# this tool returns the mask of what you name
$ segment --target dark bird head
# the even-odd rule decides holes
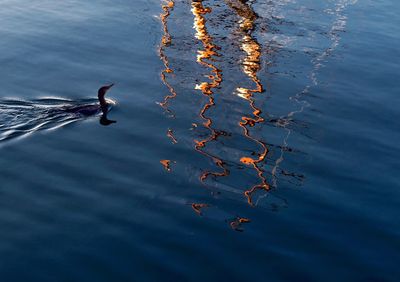
[[[115,84],[113,83],[111,84],[106,86],[102,86],[98,91],[98,97],[101,107],[106,107],[107,105],[106,101],[104,97],[109,89]]]

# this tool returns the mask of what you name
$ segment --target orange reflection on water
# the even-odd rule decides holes
[[[163,83],[168,89],[170,94],[165,97],[163,101],[158,104],[167,111],[171,113],[171,112],[168,108],[168,104],[170,100],[176,98],[177,94],[174,88],[170,84],[167,80],[167,74],[174,73],[170,66],[169,60],[165,53],[165,48],[171,45],[172,39],[168,29],[168,19],[171,13],[175,6],[175,0],[170,0],[163,4],[162,7],[163,12],[160,16],[161,21],[163,29],[163,35],[161,41],[158,52],[161,59],[164,65],[165,69],[161,72],[160,76]]]
[[[217,139],[220,136],[226,133],[213,129],[213,120],[209,117],[206,116],[207,111],[215,105],[213,94],[214,94],[213,90],[221,84],[222,80],[222,71],[210,62],[212,62],[218,54],[219,47],[213,43],[213,39],[209,34],[206,27],[206,20],[204,15],[212,12],[211,8],[204,8],[202,0],[198,0],[196,1],[192,1],[192,8],[191,10],[194,16],[194,28],[196,31],[195,37],[202,43],[204,50],[197,50],[197,62],[202,65],[210,69],[211,69],[211,74],[207,77],[211,80],[207,82],[202,82],[196,85],[195,89],[199,90],[207,97],[208,101],[200,111],[199,116],[204,120],[203,125],[210,131],[210,135],[206,138],[202,140],[195,140],[195,149],[202,154],[213,160],[213,161],[223,172],[217,172],[205,171],[200,177],[200,181],[205,181],[209,176],[220,177],[226,176],[229,174],[229,170],[225,166],[225,162],[221,159],[203,150],[207,143]]]
[[[247,218],[237,217],[234,220],[230,221],[230,225],[233,230],[242,232],[244,230],[241,228],[242,224],[249,223],[250,221],[251,220]]]
[[[204,208],[210,207],[210,205],[208,204],[198,203],[194,203],[191,205],[193,210],[200,216],[202,215],[201,209],[202,210]]]
[[[169,129],[168,129],[167,133],[167,137],[170,138],[173,144],[177,144],[178,142],[173,133],[173,130]]]
[[[163,166],[166,171],[171,172],[171,160],[160,160],[160,162]]]
[[[256,87],[253,89],[242,87],[237,87],[237,95],[242,98],[248,101],[249,104],[253,111],[251,116],[243,116],[239,124],[247,138],[258,144],[261,148],[261,152],[257,153],[258,158],[242,157],[240,160],[243,164],[252,166],[256,172],[260,180],[260,183],[245,191],[244,194],[246,197],[249,204],[253,205],[252,195],[255,191],[260,190],[270,191],[270,187],[261,167],[267,156],[268,152],[268,148],[264,142],[252,136],[249,131],[249,127],[253,127],[258,123],[262,123],[266,120],[261,116],[262,112],[261,109],[256,106],[254,98],[254,93],[262,93],[264,90],[263,86],[257,74],[261,67],[260,63],[261,59],[261,49],[260,45],[252,35],[257,17],[256,13],[253,10],[245,1],[237,0],[225,0],[229,7],[231,7],[237,14],[240,18],[239,22],[239,31],[242,37],[240,41],[241,45],[241,49],[245,52],[245,57],[241,63],[243,72],[254,82]]]

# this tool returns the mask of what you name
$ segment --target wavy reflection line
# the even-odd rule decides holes
[[[210,131],[210,135],[206,138],[202,140],[195,140],[195,150],[213,160],[213,161],[223,172],[219,172],[205,171],[200,177],[200,179],[203,183],[210,175],[214,177],[223,177],[229,175],[229,170],[226,168],[225,163],[222,159],[203,150],[209,142],[216,140],[219,136],[227,134],[225,132],[216,130],[212,127],[213,120],[205,115],[215,104],[213,96],[214,92],[213,90],[221,84],[222,80],[222,71],[208,61],[213,61],[218,54],[219,47],[213,43],[213,38],[210,36],[206,27],[206,20],[204,15],[212,11],[210,7],[204,8],[202,0],[198,0],[191,2],[192,8],[191,10],[194,16],[194,28],[196,31],[195,37],[202,43],[204,50],[197,50],[197,62],[202,65],[210,69],[211,69],[211,74],[207,77],[211,80],[208,82],[202,82],[196,85],[195,89],[200,90],[203,95],[207,97],[208,101],[200,111],[199,116],[204,120],[203,125]]]
[[[237,88],[237,95],[242,98],[248,101],[249,104],[253,111],[251,116],[243,116],[241,120],[238,124],[243,130],[245,136],[260,146],[261,150],[258,154],[258,158],[243,157],[239,160],[244,164],[252,166],[256,172],[260,182],[244,192],[245,195],[249,204],[253,206],[252,194],[258,190],[270,191],[270,187],[261,167],[265,160],[269,151],[266,144],[261,140],[254,137],[250,134],[249,127],[255,126],[255,124],[265,122],[265,119],[261,115],[263,111],[255,105],[254,93],[260,93],[264,92],[263,85],[258,77],[258,73],[261,67],[261,47],[255,38],[251,37],[255,27],[255,21],[258,17],[250,5],[249,5],[243,0],[225,0],[228,6],[233,9],[240,18],[239,22],[239,30],[242,37],[240,42],[241,44],[241,49],[245,52],[245,56],[241,63],[243,72],[254,82],[256,87],[253,89],[242,87]]]
[[[158,104],[174,117],[173,113],[168,107],[170,100],[174,99],[177,95],[177,93],[170,83],[167,80],[167,75],[174,73],[170,65],[169,59],[165,53],[165,48],[171,45],[172,38],[169,32],[168,25],[168,19],[171,13],[175,6],[175,0],[169,0],[162,5],[163,12],[160,16],[161,22],[163,29],[163,34],[159,48],[158,52],[161,60],[164,66],[164,70],[161,71],[160,76],[163,83],[168,89],[170,93],[166,96],[164,98],[163,102],[159,102]]]
[[[345,29],[347,24],[347,17],[343,14],[347,6],[356,4],[358,0],[341,0],[336,4],[334,9],[330,9],[326,10],[327,13],[335,15],[336,17],[328,33],[331,41],[331,44],[316,57],[311,60],[312,65],[312,69],[309,75],[310,80],[310,84],[306,85],[303,90],[290,97],[289,99],[300,105],[298,109],[290,112],[285,116],[281,116],[276,122],[276,125],[285,129],[287,133],[283,141],[279,158],[276,161],[272,171],[274,187],[277,187],[277,180],[276,173],[284,159],[284,155],[288,147],[288,141],[293,129],[287,127],[293,122],[294,116],[301,113],[310,106],[309,102],[303,99],[310,91],[312,87],[318,86],[319,82],[317,77],[320,70],[323,66],[324,61],[336,50],[339,45],[341,40],[340,33],[346,30]],[[301,178],[303,176],[296,176]]]

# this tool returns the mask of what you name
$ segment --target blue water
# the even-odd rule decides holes
[[[392,0],[337,0],[325,1],[291,0],[159,1],[153,0],[49,1],[1,0],[0,19],[0,227],[0,281],[338,281],[399,281],[400,242],[399,199],[400,118],[399,114],[400,2]],[[117,122],[103,127],[99,111],[89,116],[65,111],[68,107],[97,106],[97,88],[115,82],[106,97],[114,102],[108,118]]]

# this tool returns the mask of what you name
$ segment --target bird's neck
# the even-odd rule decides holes
[[[101,107],[106,107],[107,105],[107,103],[104,97],[104,94],[99,94],[98,97],[100,104]]]

